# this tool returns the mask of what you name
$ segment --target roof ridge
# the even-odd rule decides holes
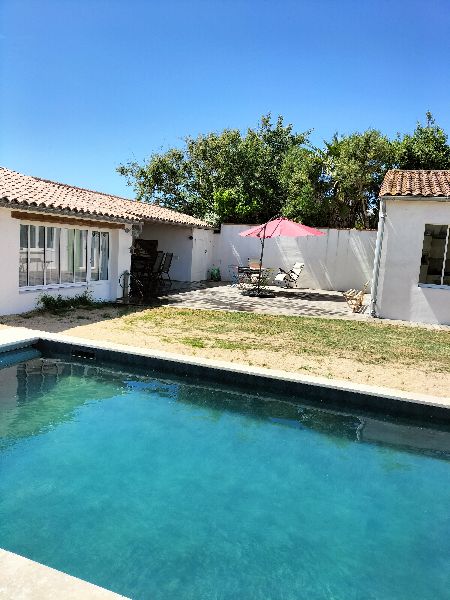
[[[134,200],[130,198],[127,198],[113,194],[108,193],[69,184],[32,175],[26,175],[3,166],[0,166],[0,170],[1,169],[5,170],[20,176],[30,178],[35,180],[60,186],[67,188],[98,194],[112,198],[115,198],[131,202],[139,202],[138,200]]]
[[[441,172],[450,173],[450,168],[448,169],[406,169],[395,168],[391,169],[388,169],[387,173],[388,172],[399,172],[410,173],[414,172],[419,173],[424,173]]]

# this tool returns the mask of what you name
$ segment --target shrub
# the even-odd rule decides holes
[[[37,308],[40,310],[44,310],[52,312],[64,311],[69,309],[80,308],[91,308],[97,306],[101,303],[92,298],[92,293],[88,291],[84,291],[83,293],[70,297],[63,297],[60,293],[56,296],[48,294],[42,294],[37,301]]]

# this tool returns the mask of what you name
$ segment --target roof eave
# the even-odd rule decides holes
[[[213,227],[205,223],[205,224],[184,223],[167,220],[157,218],[149,217],[142,217],[140,220],[145,223],[162,224],[189,228],[206,229],[206,230],[215,228]]]
[[[450,200],[450,196],[436,196],[410,195],[398,195],[384,194],[380,194],[379,198],[385,200],[422,201],[428,201],[449,202]]]
[[[83,220],[94,220],[104,222],[127,224],[135,224],[143,221],[141,219],[136,217],[130,218],[114,217],[97,213],[83,212],[67,209],[60,209],[44,207],[37,205],[31,205],[12,201],[2,198],[0,201],[0,207],[20,210],[32,213],[38,213],[69,216]]]

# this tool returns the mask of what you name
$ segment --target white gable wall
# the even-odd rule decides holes
[[[50,286],[33,290],[19,290],[19,271],[20,223],[27,223],[11,217],[11,210],[6,208],[0,208],[0,268],[1,272],[0,289],[0,315],[21,313],[34,309],[39,296],[44,293],[56,296],[60,294],[64,297],[72,297],[89,289],[95,299],[115,301],[123,293],[118,283],[119,275],[125,270],[130,270],[130,254],[129,249],[132,243],[131,230],[117,229],[108,229],[103,222],[97,228],[86,227],[81,219],[79,228],[103,231],[108,231],[110,235],[109,280],[104,281],[85,283],[67,284],[63,286]],[[46,223],[44,213],[41,221],[34,221],[29,223],[36,225],[58,226],[58,223]],[[78,228],[75,226],[62,224],[61,227]]]
[[[380,317],[405,320],[416,322],[450,324],[450,288],[419,287],[418,283],[422,253],[425,224],[450,225],[450,202],[435,200],[408,200],[386,199],[386,219],[380,266],[377,300],[377,313]]]

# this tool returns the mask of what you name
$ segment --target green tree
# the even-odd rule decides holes
[[[332,183],[326,175],[326,155],[320,150],[313,148],[295,147],[286,154],[281,173],[281,181],[283,186],[285,202],[282,211],[284,216],[311,226],[320,227],[328,227],[332,216]]]
[[[229,130],[185,139],[183,148],[152,155],[149,161],[143,165],[133,162],[119,166],[118,172],[126,177],[129,184],[133,186],[139,200],[149,201],[202,218],[218,222],[262,222],[279,212],[284,202],[284,190],[280,177],[286,154],[293,148],[306,144],[308,133],[294,133],[291,125],[285,125],[281,116],[273,123],[270,114],[262,117],[257,129],[248,129],[244,135],[238,130]]]
[[[391,140],[375,129],[348,135],[334,135],[331,141],[325,141],[323,150],[309,146],[309,132],[294,133],[292,125],[286,125],[280,115],[274,123],[269,114],[262,117],[256,128],[250,128],[244,133],[234,129],[186,138],[182,147],[155,154],[144,164],[133,162],[119,166],[118,170],[134,188],[138,199],[151,202],[217,223],[262,223],[279,213],[312,226],[359,228],[375,227],[377,222],[378,196],[383,177],[389,168],[415,169],[450,169],[450,149],[445,131],[436,124],[431,113],[427,113],[425,127],[418,123],[414,132]]]
[[[426,123],[423,127],[418,121],[415,131],[412,135],[406,134],[402,137],[398,134],[397,139],[394,143],[396,156],[396,166],[400,169],[450,169],[450,147],[447,141],[447,135],[443,129],[437,125],[431,112],[426,112]]]
[[[331,141],[326,143],[325,171],[332,188],[332,210],[330,226],[337,227],[352,227],[367,228],[376,226],[377,218],[377,200],[380,187],[386,171],[394,165],[394,150],[391,141],[377,130],[370,129],[362,133],[355,133],[345,136],[339,136],[335,134]]]

